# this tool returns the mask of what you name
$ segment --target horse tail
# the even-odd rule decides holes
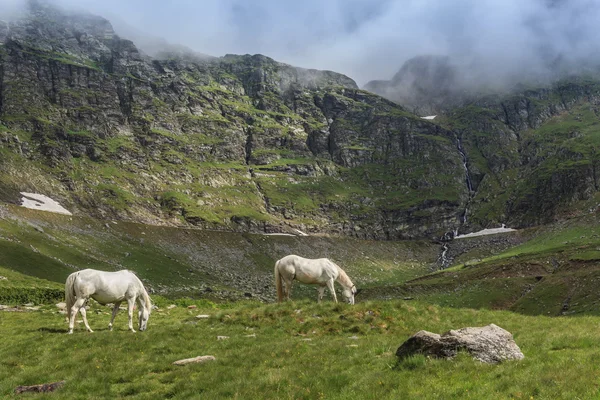
[[[283,299],[282,278],[279,269],[280,260],[278,260],[275,265],[274,271],[276,288],[277,290],[278,302],[282,302],[284,300]]]
[[[65,286],[65,299],[67,316],[70,321],[71,315],[71,310],[75,302],[75,292],[74,287],[75,281],[78,275],[78,271],[69,275],[66,281]]]

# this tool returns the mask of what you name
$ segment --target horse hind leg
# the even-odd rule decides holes
[[[291,295],[292,281],[293,280],[285,280],[285,284],[284,295],[286,299],[286,300],[290,300]]]
[[[108,326],[110,331],[112,331],[113,327],[113,323],[116,316],[120,308],[120,302],[116,303],[115,303],[113,307],[111,319]]]
[[[84,304],[86,300],[85,298],[78,298],[75,302],[71,308],[71,314],[69,322],[69,329],[68,333],[71,334],[73,333],[75,318],[78,311],[81,311],[81,308]],[[84,314],[85,310],[82,314],[83,316]]]
[[[135,333],[136,332],[133,326],[132,317],[133,319],[133,310],[135,302],[135,297],[132,297],[127,299],[128,305],[128,322],[129,330],[130,330]]]
[[[86,329],[91,333],[93,333],[93,331],[90,327],[88,323],[86,314],[87,314],[85,306],[85,304],[80,308],[80,312],[82,316]]]
[[[324,296],[325,288],[327,287],[323,286],[319,286],[318,289],[318,303],[322,303],[321,302]]]

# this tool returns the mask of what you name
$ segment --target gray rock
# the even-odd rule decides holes
[[[512,334],[494,324],[482,327],[469,327],[450,331],[441,335],[422,330],[418,332],[401,345],[395,354],[401,359],[416,354],[423,354],[443,358],[452,358],[456,356],[459,350],[466,350],[477,360],[487,363],[497,363],[507,360],[519,360],[525,357],[513,339]]]

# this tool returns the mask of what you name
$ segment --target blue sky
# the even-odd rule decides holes
[[[597,58],[600,48],[600,0],[169,0],[54,0],[69,8],[82,8],[109,18],[117,30],[149,34],[212,55],[261,53],[280,61],[303,67],[334,70],[349,75],[361,85],[372,79],[389,79],[408,58],[424,54],[449,55],[460,63],[477,63],[482,80],[517,74],[525,70],[542,71],[548,63],[559,58],[575,63],[581,63]],[[0,4],[17,3],[25,0],[0,0]]]

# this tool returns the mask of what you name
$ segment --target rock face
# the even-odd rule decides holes
[[[140,52],[132,42],[116,36],[109,22],[99,17],[69,13],[32,0],[27,17],[9,23],[0,52],[0,148],[12,156],[0,165],[0,201],[18,202],[13,195],[21,190],[50,195],[75,212],[102,218],[125,219],[161,224],[187,224],[216,229],[280,232],[290,227],[310,232],[326,232],[385,239],[437,235],[458,223],[461,206],[467,199],[462,162],[451,132],[421,119],[393,103],[358,88],[352,79],[334,72],[303,69],[283,64],[261,55],[230,55],[218,58],[171,55],[169,59],[151,59]]]
[[[416,333],[398,348],[396,355],[401,359],[411,355],[420,354],[443,358],[454,358],[461,349],[470,353],[474,359],[487,363],[497,363],[508,360],[519,360],[525,358],[513,339],[512,334],[494,324],[483,327],[469,327],[450,331],[442,335],[429,332],[423,330]]]
[[[593,121],[600,88],[594,81],[564,82],[549,88],[525,91],[517,95],[481,98],[466,107],[456,108],[453,65],[445,58],[426,57],[413,60],[392,80],[399,85],[410,85],[419,103],[433,89],[438,103],[451,108],[443,119],[428,122],[391,101],[358,88],[353,80],[339,73],[293,67],[260,55],[229,55],[218,58],[171,51],[156,59],[143,55],[133,42],[117,36],[104,18],[60,10],[42,1],[28,0],[29,12],[19,19],[0,24],[0,201],[19,204],[21,191],[48,195],[77,215],[169,225],[191,225],[210,229],[261,232],[318,232],[381,239],[437,237],[458,230],[462,233],[504,223],[513,228],[545,222],[595,195],[598,189],[598,158],[593,141]],[[559,130],[536,135],[549,122],[567,115],[574,117]]]

